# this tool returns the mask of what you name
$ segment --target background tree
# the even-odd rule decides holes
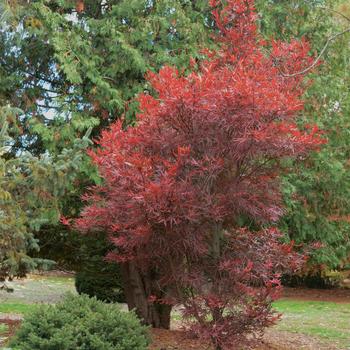
[[[287,208],[286,213],[281,222],[281,228],[292,239],[299,243],[305,243],[317,240],[323,244],[322,248],[315,251],[308,267],[319,272],[325,269],[345,267],[349,256],[350,209],[349,144],[349,123],[350,109],[348,89],[350,69],[349,63],[350,51],[349,45],[350,33],[345,33],[331,42],[322,56],[322,63],[315,74],[311,73],[309,78],[313,83],[304,95],[305,107],[301,120],[307,123],[316,123],[327,132],[328,143],[320,152],[316,153],[305,162],[293,164],[293,169],[284,178],[282,187]],[[314,52],[321,52],[330,37],[350,27],[350,13],[348,1],[293,1],[260,1],[258,6],[262,14],[260,26],[263,33],[268,37],[272,35],[288,41],[293,37],[306,37]]]
[[[98,134],[98,130],[125,113],[126,123],[131,121],[135,112],[135,102],[129,104],[130,100],[138,93],[147,88],[143,75],[150,69],[158,69],[165,63],[184,68],[188,66],[189,56],[198,57],[198,47],[207,40],[205,28],[206,13],[204,1],[119,1],[46,1],[42,0],[15,6],[8,3],[7,19],[3,24],[1,35],[2,62],[1,68],[9,83],[7,89],[13,93],[9,96],[10,104],[23,110],[24,114],[22,123],[26,128],[26,142],[19,138],[17,148],[29,148],[38,153],[48,150],[52,153],[58,153],[79,135],[90,127],[100,126],[93,131]]]
[[[206,29],[212,23],[208,20],[207,1],[162,0],[158,1],[120,0],[50,1],[40,0],[36,1],[0,1],[1,10],[0,41],[0,93],[8,104],[22,110],[17,119],[17,132],[10,131],[13,141],[11,149],[12,155],[28,150],[34,157],[48,153],[54,159],[61,156],[64,149],[71,149],[76,139],[81,137],[90,127],[94,138],[105,127],[124,114],[124,124],[131,124],[138,104],[133,99],[136,94],[149,88],[144,78],[145,71],[158,70],[165,62],[185,70],[189,63],[189,57],[201,57],[197,49],[209,41]],[[63,226],[50,224],[43,225],[35,235],[42,249],[36,256],[49,256],[57,261],[65,268],[78,269],[81,264],[79,260],[87,252],[79,252],[85,238],[68,232]],[[96,172],[86,157],[81,159],[74,172],[74,186],[67,182],[65,196],[59,199],[59,208],[64,216],[73,217],[78,215],[81,205],[80,196],[87,186],[99,181]]]
[[[89,235],[85,235],[83,239],[79,239],[81,246],[76,250],[78,253],[78,264],[76,264],[75,284],[77,292],[80,294],[86,294],[92,297],[94,296],[98,299],[107,302],[121,302],[125,303],[125,298],[120,273],[120,266],[115,262],[107,262],[105,259],[106,255],[114,248],[112,244],[104,232],[98,232],[97,234]]]
[[[34,268],[46,267],[54,262],[43,259],[31,259],[27,253],[38,250],[38,243],[34,236],[34,232],[39,230],[42,225],[57,222],[60,216],[59,198],[64,194],[67,189],[66,183],[72,183],[77,164],[79,164],[83,155],[82,151],[89,143],[87,138],[76,142],[72,150],[64,150],[61,155],[54,160],[47,154],[36,158],[28,152],[22,152],[14,156],[12,154],[13,139],[9,136],[11,132],[11,126],[15,125],[16,117],[22,111],[7,106],[0,108],[0,231],[0,280],[4,281],[6,278],[21,277]]]
[[[171,305],[182,304],[194,332],[211,341],[216,349],[232,349],[253,339],[255,334],[274,322],[276,317],[271,309],[271,303],[280,290],[280,273],[286,270],[297,268],[302,260],[301,256],[292,252],[292,245],[279,243],[280,233],[270,225],[276,223],[283,213],[279,177],[284,159],[305,157],[310,150],[316,149],[324,142],[318,134],[317,127],[303,126],[297,127],[295,121],[303,106],[301,98],[305,88],[302,74],[291,77],[284,76],[302,70],[313,62],[307,42],[294,40],[288,43],[274,40],[263,42],[257,31],[254,0],[230,0],[223,7],[221,1],[210,1],[218,32],[215,38],[220,44],[220,51],[207,51],[208,59],[197,66],[195,61],[192,74],[183,74],[174,68],[163,67],[158,74],[149,73],[149,81],[157,97],[142,93],[139,98],[141,112],[134,127],[125,128],[120,120],[103,133],[97,149],[90,154],[104,181],[101,185],[93,187],[84,198],[89,202],[75,226],[82,231],[106,231],[115,247],[108,258],[120,262],[126,299],[130,308],[136,307],[138,315],[147,323],[157,327],[169,327]],[[242,227],[246,219],[253,221],[256,230]]]

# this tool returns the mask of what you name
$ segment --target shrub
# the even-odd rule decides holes
[[[28,315],[24,320],[21,327],[11,342],[9,346],[23,350],[46,350],[50,349],[65,350],[77,350],[81,349],[98,350],[146,350],[149,343],[146,327],[141,325],[134,314],[121,311],[116,305],[103,303],[95,298],[90,298],[85,295],[76,296],[68,295],[65,299],[56,305],[43,305]]]
[[[104,266],[109,263],[101,263],[96,266],[96,268],[83,270],[78,272],[75,277],[75,285],[76,289],[79,294],[86,294],[91,297],[95,297],[99,300],[107,302],[124,302],[125,300],[121,284],[120,282],[118,270],[113,266]]]
[[[75,283],[76,289],[79,294],[86,294],[91,297],[95,297],[99,300],[107,302],[124,302],[125,299],[123,293],[121,281],[119,265],[114,262],[107,262],[105,259],[106,254],[114,248],[102,233],[91,235],[82,235],[81,244],[79,248],[80,261],[80,265],[76,267],[76,272]]]

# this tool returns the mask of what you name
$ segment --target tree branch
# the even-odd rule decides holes
[[[320,7],[320,8],[325,10],[330,11],[344,18],[345,19],[350,22],[350,17],[349,17],[342,13],[338,11],[331,8],[325,7]]]
[[[350,28],[347,28],[347,29],[341,32],[335,34],[329,37],[324,46],[317,57],[312,64],[303,70],[292,74],[286,74],[281,71],[280,71],[282,76],[285,77],[294,77],[299,75],[303,75],[310,71],[311,70],[317,65],[324,53],[328,47],[330,43],[340,36],[344,35],[345,33],[350,32]]]

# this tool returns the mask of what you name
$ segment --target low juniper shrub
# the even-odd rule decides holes
[[[85,295],[67,295],[64,300],[55,305],[43,305],[25,317],[23,323],[15,336],[11,341],[9,346],[15,349],[26,350],[100,350],[147,350],[149,343],[149,339],[147,327],[141,325],[135,314],[121,311],[116,304],[107,304]]]

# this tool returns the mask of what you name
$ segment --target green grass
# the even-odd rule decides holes
[[[53,276],[31,275],[29,279],[21,280],[13,280],[14,293],[0,292],[0,313],[26,314],[37,308],[42,303],[56,303],[62,296],[68,292],[75,293],[74,278],[63,276]]]
[[[40,281],[40,280],[44,281],[48,283],[59,284],[66,284],[64,285],[74,284],[74,277],[66,276],[51,276],[35,275],[31,275],[31,278],[34,280]]]
[[[32,304],[17,302],[1,302],[0,305],[0,313],[7,313],[22,314],[24,315],[36,309],[39,305],[40,304]]]
[[[61,299],[63,295],[68,292],[75,293],[74,278],[62,276],[57,277],[53,276],[32,275],[28,278],[23,280],[15,280],[11,282],[11,286],[15,291],[12,293],[7,293],[3,291],[0,291],[0,304],[5,303],[16,303],[18,302],[24,304],[47,303],[55,303]]]
[[[283,314],[282,320],[275,328],[286,331],[314,336],[322,340],[334,343],[342,347],[350,348],[350,304],[340,304],[328,302],[298,301],[288,300],[281,300],[274,303],[275,309]]]

